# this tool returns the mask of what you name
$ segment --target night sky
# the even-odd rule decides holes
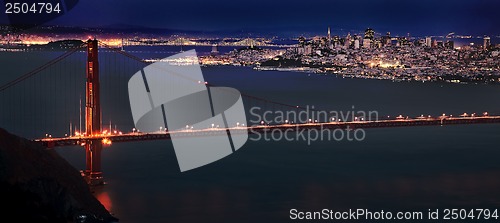
[[[383,33],[390,31],[395,34],[403,35],[409,32],[413,35],[445,35],[451,32],[459,34],[488,35],[500,35],[500,28],[500,0],[422,0],[416,1],[394,0],[290,0],[282,1],[260,0],[243,1],[227,0],[212,1],[202,0],[161,0],[155,1],[133,0],[80,0],[77,6],[66,15],[54,20],[50,24],[78,26],[104,26],[121,24],[160,28],[206,31],[235,30],[251,30],[310,31],[324,31],[325,27],[331,26],[334,33],[342,33],[348,31],[359,31],[371,26],[378,32]]]

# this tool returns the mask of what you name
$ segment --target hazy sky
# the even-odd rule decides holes
[[[51,22],[51,24],[86,26],[103,26],[115,24],[125,24],[141,26],[191,30],[222,30],[226,29],[237,30],[273,29],[282,31],[300,29],[307,31],[322,29],[330,24],[334,32],[341,30],[363,30],[367,27],[371,27],[382,33],[389,31],[399,34],[403,34],[409,32],[416,35],[444,35],[450,32],[477,34],[500,35],[500,1],[496,0],[420,0],[416,1],[394,0],[290,0],[283,1],[259,0],[242,1],[228,0],[209,1],[205,0],[160,0],[156,1],[140,0],[80,0],[76,7],[65,15]]]

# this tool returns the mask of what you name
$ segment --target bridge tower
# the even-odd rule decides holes
[[[100,95],[99,70],[98,57],[98,41],[89,39],[87,42],[87,52],[86,75],[86,93],[85,116],[86,136],[101,134],[101,124],[102,126],[101,118]],[[86,164],[85,177],[88,183],[92,185],[103,184],[103,181],[101,167],[101,163],[102,143],[98,140],[89,140],[85,143],[86,159]]]

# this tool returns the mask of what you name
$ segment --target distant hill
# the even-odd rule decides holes
[[[58,48],[62,49],[65,48],[73,48],[81,46],[84,42],[80,40],[61,40],[59,41],[54,41],[50,42],[45,45],[46,47],[55,49]]]

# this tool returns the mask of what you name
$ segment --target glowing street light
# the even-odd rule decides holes
[[[103,138],[105,139],[102,139],[102,144],[105,145],[111,145],[112,143],[113,142],[109,139],[107,138]]]

